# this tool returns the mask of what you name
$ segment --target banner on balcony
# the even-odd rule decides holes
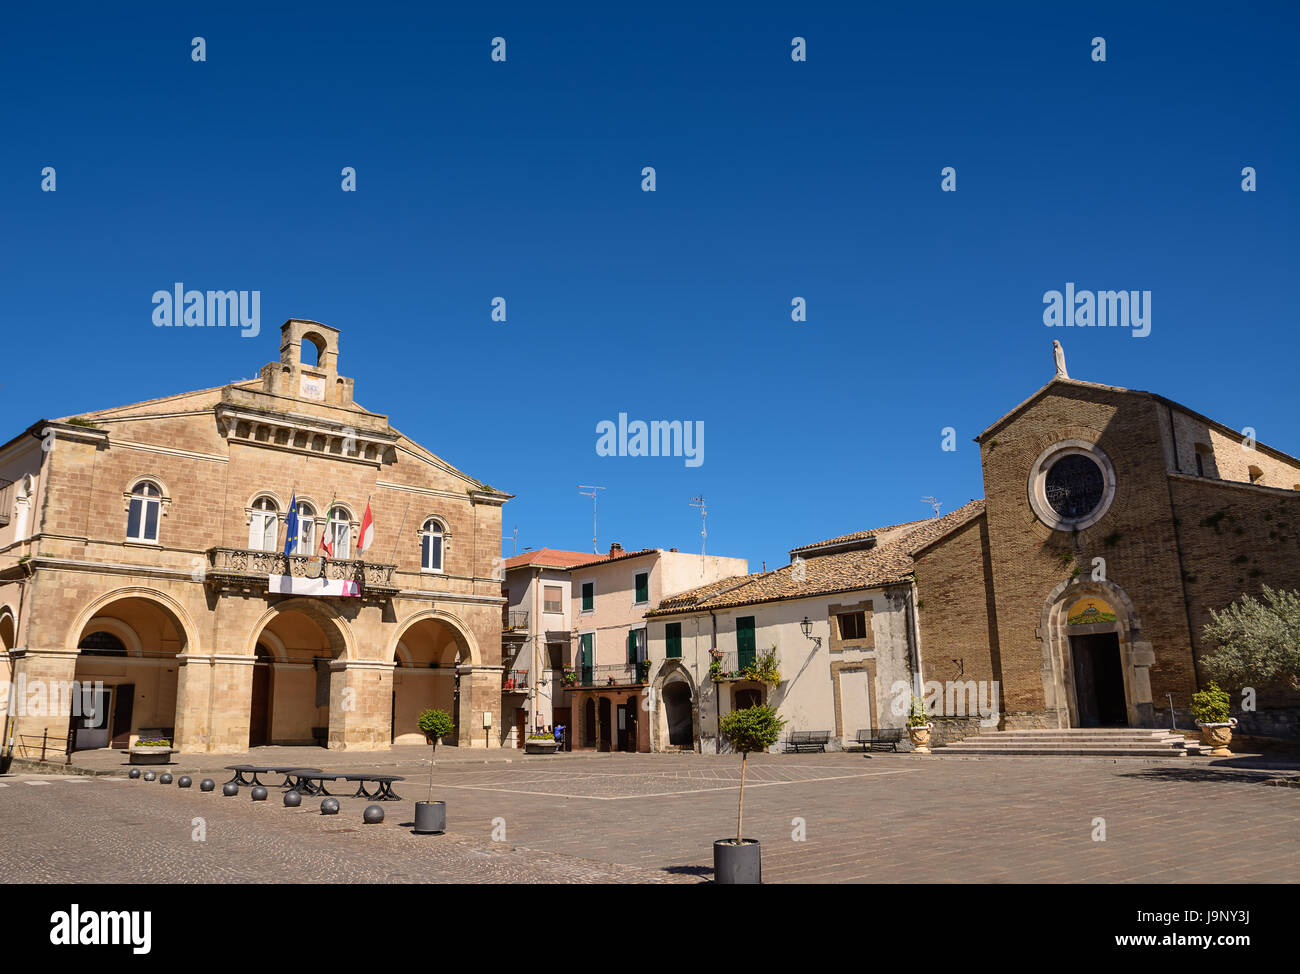
[[[360,584],[354,580],[334,580],[322,578],[311,578],[272,574],[268,576],[270,593],[313,596],[360,597]]]

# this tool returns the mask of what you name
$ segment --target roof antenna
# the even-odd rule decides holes
[[[701,574],[705,575],[705,557],[707,538],[706,522],[707,514],[707,509],[704,496],[700,495],[692,498],[690,502],[690,506],[698,508],[701,513],[701,523],[702,527],[701,534],[702,539],[701,556]]]
[[[923,503],[927,503],[931,505],[933,509],[935,518],[939,516],[942,504],[935,496],[927,496],[920,499]]]
[[[597,503],[597,491],[607,489],[599,486],[577,485],[581,495],[591,497],[593,501],[593,553],[598,554],[596,523]]]

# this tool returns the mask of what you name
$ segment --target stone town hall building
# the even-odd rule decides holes
[[[370,749],[423,741],[415,717],[428,706],[453,712],[460,745],[499,746],[502,729],[500,527],[505,494],[461,472],[354,401],[352,380],[338,375],[338,330],[314,322],[293,319],[282,325],[280,358],[250,380],[35,425],[0,448],[0,681],[104,683],[98,718],[78,732],[78,746],[123,746],[143,735],[171,735],[183,752],[236,751],[258,744],[322,744],[341,749]],[[34,712],[17,717],[18,734],[66,736],[70,718]],[[367,502],[376,527],[374,545],[361,555],[356,548]],[[288,513],[295,496],[299,518],[298,542],[286,558]],[[322,536],[333,545],[333,557],[315,562]],[[315,365],[301,351],[314,345]]]

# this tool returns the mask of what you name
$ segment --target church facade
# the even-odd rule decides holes
[[[1210,613],[1266,586],[1300,588],[1300,461],[1159,395],[1068,378],[1058,356],[1058,376],[978,435],[986,498],[981,513],[912,553],[920,624],[920,653],[927,680],[999,681],[1003,728],[1112,726],[1169,727],[1171,705],[1181,727],[1189,727],[1190,696],[1209,682],[1200,661],[1215,650],[1203,637]],[[1297,698],[1294,693],[1260,688],[1257,710],[1239,714],[1243,732],[1296,737]]]
[[[338,331],[319,323],[294,319],[282,325],[280,357],[252,380],[37,424],[0,447],[0,483],[6,502],[0,530],[0,678],[13,681],[15,736],[63,740],[72,725],[75,747],[126,746],[144,737],[167,737],[185,752],[230,752],[262,744],[319,744],[338,749],[372,749],[424,741],[415,719],[426,707],[449,710],[457,722],[454,742],[464,746],[499,747],[502,727],[500,510],[510,496],[465,474],[355,402],[351,380],[338,374]],[[96,688],[91,717],[42,698],[42,692],[71,685]]]

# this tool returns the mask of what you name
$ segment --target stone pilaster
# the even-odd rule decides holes
[[[502,683],[504,667],[499,665],[468,664],[458,666],[459,686],[458,745],[462,747],[500,747],[504,716],[502,700]],[[492,715],[491,727],[484,728],[484,712]]]
[[[390,662],[359,660],[335,660],[330,665],[330,706],[328,748],[342,750],[379,750],[389,748],[391,741],[393,677],[394,664]]]
[[[209,658],[210,703],[204,708],[209,715],[208,751],[220,753],[246,751],[249,746],[253,668],[256,658],[242,655],[215,655]],[[186,668],[195,665],[199,658],[191,658]]]
[[[11,650],[10,657],[13,667],[12,678],[15,690],[15,720],[13,730],[15,735],[16,755],[33,755],[32,746],[38,746],[42,735],[46,735],[50,741],[47,757],[63,753],[72,717],[72,690],[78,653],[73,650]],[[82,699],[79,695],[75,704],[79,708]],[[17,748],[20,743],[27,747]]]
[[[175,738],[172,745],[187,754],[208,752],[211,735],[210,705],[212,682],[212,661],[210,657],[181,654],[177,656],[178,671],[177,676],[176,712],[174,720]]]

